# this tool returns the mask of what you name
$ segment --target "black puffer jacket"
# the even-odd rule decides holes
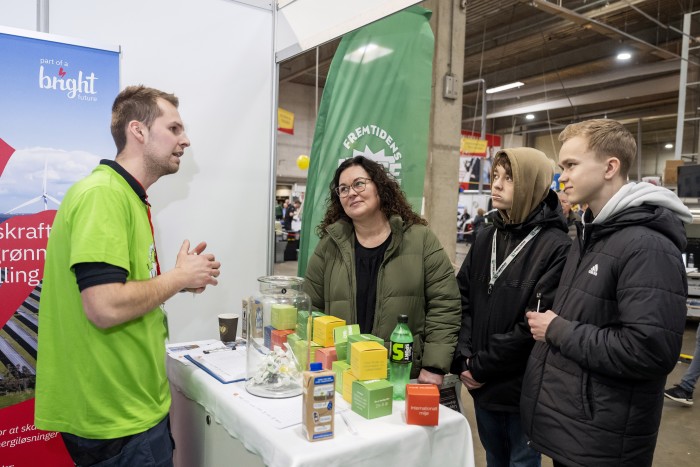
[[[534,448],[567,465],[576,466],[651,466],[660,421],[666,376],[673,368],[679,355],[685,322],[687,285],[681,254],[686,242],[683,226],[676,214],[661,206],[642,205],[625,209],[598,223],[587,223],[584,228],[584,243],[576,241],[569,255],[552,310],[560,315],[550,323],[546,336],[547,343],[538,342],[531,352],[522,392],[521,413],[524,429]]]
[[[470,357],[470,368],[474,378],[486,385],[470,392],[479,407],[489,410],[517,413],[519,409],[520,391],[528,356],[534,342],[525,318],[525,312],[537,308],[537,293],[542,293],[540,306],[544,310],[551,306],[571,242],[567,234],[567,227],[556,192],[550,191],[544,201],[520,225],[504,224],[500,216],[496,216],[493,225],[488,225],[479,232],[457,276],[462,298],[462,324],[452,372],[458,374],[466,370],[465,359]],[[497,234],[497,262],[498,266],[538,224],[544,228],[520,252],[497,280],[490,295],[488,291],[492,242],[493,234]]]

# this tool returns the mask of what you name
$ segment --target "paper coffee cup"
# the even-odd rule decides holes
[[[219,325],[220,340],[225,343],[230,342],[234,342],[236,339],[237,330],[237,326],[239,318],[239,314],[227,313],[218,315]]]

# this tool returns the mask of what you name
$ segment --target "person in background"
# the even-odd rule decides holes
[[[381,165],[362,156],[346,159],[338,168],[331,182],[325,217],[316,230],[321,239],[309,261],[305,276],[304,291],[309,294],[313,307],[345,320],[349,324],[359,324],[362,333],[369,333],[388,341],[400,314],[408,314],[408,324],[414,336],[412,377],[423,383],[441,384],[445,373],[449,371],[460,325],[459,292],[451,263],[438,239],[427,226],[427,222],[412,211],[411,207],[396,180],[389,176]]]
[[[531,352],[522,388],[521,413],[524,428],[534,448],[552,458],[555,466],[648,466],[652,464],[663,404],[666,376],[674,368],[680,352],[686,317],[687,281],[681,253],[687,244],[683,222],[693,222],[690,210],[669,190],[646,183],[628,183],[628,172],[637,154],[636,140],[623,125],[613,120],[599,119],[568,125],[559,136],[562,146],[559,154],[560,182],[571,203],[588,203],[578,241],[573,242],[552,308],[543,312],[529,311],[527,317],[536,344]]]
[[[567,227],[556,193],[550,189],[554,172],[551,162],[543,152],[530,148],[514,148],[499,151],[494,158],[491,190],[493,205],[498,210],[493,222],[479,230],[457,276],[462,299],[462,324],[452,369],[473,397],[479,437],[485,449],[488,467],[540,466],[540,454],[528,446],[520,421],[520,389],[529,354],[534,344],[525,317],[526,310],[539,306],[545,309],[551,306],[571,242],[567,236]]]
[[[283,201],[279,200],[276,205],[275,208],[275,220],[283,220]]]
[[[475,237],[477,233],[485,223],[486,219],[485,216],[485,212],[482,208],[478,208],[477,213],[474,218],[472,222],[472,238],[476,238]]]
[[[568,228],[568,234],[571,239],[575,240],[577,236],[577,230],[576,223],[581,222],[581,218],[578,213],[572,210],[572,207],[568,200],[568,197],[565,192],[561,191],[557,193],[562,208],[563,214],[566,220]]]
[[[296,214],[298,209],[300,208],[301,204],[299,200],[295,198],[292,204],[287,207],[286,212],[284,218],[284,228],[288,231],[292,231],[292,223]]]
[[[162,303],[183,289],[200,294],[208,285],[216,285],[220,264],[212,254],[205,254],[206,242],[191,248],[188,239],[183,242],[172,270],[161,273],[152,228],[147,191],[160,177],[178,172],[181,158],[190,143],[178,111],[178,100],[174,95],[142,86],[129,86],[119,94],[113,104],[111,130],[118,151],[115,160],[102,160],[89,176],[73,185],[65,195],[54,221],[48,245],[40,307],[35,412],[35,426],[43,430],[61,432],[66,447],[76,465],[172,465],[173,448],[168,417],[171,399],[165,366],[166,318]]]
[[[669,399],[687,406],[693,406],[693,393],[697,382],[700,377],[700,324],[696,332],[696,345],[693,358],[691,363],[687,370],[681,379],[680,383],[664,391],[664,396]]]

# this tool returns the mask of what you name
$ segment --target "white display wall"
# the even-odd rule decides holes
[[[191,294],[180,294],[167,302],[171,342],[218,337],[217,313],[239,311],[242,297],[257,291],[257,277],[266,274],[269,202],[272,191],[270,184],[273,94],[275,77],[272,38],[273,18],[270,10],[236,2],[216,0],[123,0],[119,2],[96,2],[88,0],[51,0],[49,14],[49,33],[122,46],[121,85],[142,84],[175,93],[180,99],[180,111],[192,144],[183,158],[179,173],[163,178],[149,190],[149,199],[152,205],[159,257],[164,270],[173,268],[176,254],[185,237],[194,243],[204,240],[222,262],[220,284],[195,297]],[[7,16],[4,10],[17,3],[3,1],[0,10],[0,25],[27,28],[28,10]],[[35,14],[36,2],[20,2],[31,5]]]

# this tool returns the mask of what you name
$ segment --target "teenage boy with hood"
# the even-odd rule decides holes
[[[540,454],[529,447],[521,427],[519,409],[521,384],[528,357],[534,343],[525,319],[525,311],[539,307],[546,310],[552,303],[571,242],[567,234],[568,228],[556,193],[550,189],[554,172],[553,163],[543,152],[529,148],[513,148],[497,152],[493,165],[492,196],[493,207],[499,209],[494,221],[480,229],[457,276],[462,298],[462,323],[452,371],[458,375],[473,397],[479,434],[490,467],[540,466]]]
[[[617,121],[600,119],[568,125],[558,138],[563,144],[559,153],[560,179],[571,203],[589,203],[589,209],[584,213],[583,224],[567,260],[553,306],[542,313],[528,312],[527,317],[536,343],[530,355],[522,391],[521,408],[524,428],[534,448],[553,458],[555,466],[651,466],[661,417],[665,377],[674,367],[680,351],[686,316],[687,281],[681,254],[687,244],[683,223],[692,222],[692,214],[671,191],[646,183],[627,183],[627,175],[637,153],[637,145],[632,135]]]

